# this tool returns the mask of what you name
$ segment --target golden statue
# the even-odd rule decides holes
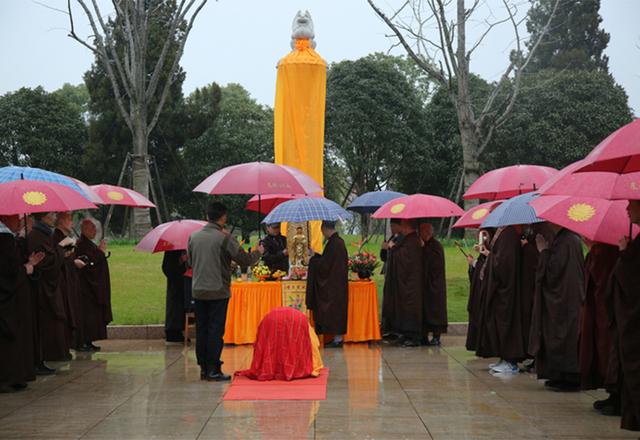
[[[301,226],[297,226],[295,235],[288,241],[290,262],[291,267],[302,267],[308,265],[308,244],[309,242],[304,230]]]

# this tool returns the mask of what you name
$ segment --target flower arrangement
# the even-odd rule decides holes
[[[290,270],[289,280],[302,280],[306,279],[307,275],[307,269],[304,267],[292,267]]]
[[[376,256],[370,253],[366,252],[356,252],[348,261],[348,265],[349,269],[353,272],[357,272],[360,278],[365,279],[370,278],[373,272],[379,263]]]

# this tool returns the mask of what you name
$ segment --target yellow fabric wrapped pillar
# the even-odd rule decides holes
[[[326,87],[326,63],[312,47],[308,39],[298,39],[295,43],[295,49],[279,61],[278,66],[274,115],[274,135],[275,163],[296,167],[311,176],[323,187],[323,157]],[[322,249],[322,237],[320,229],[320,222],[311,222],[311,248],[319,253]]]

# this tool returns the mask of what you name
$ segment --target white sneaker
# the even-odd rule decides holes
[[[499,361],[495,363],[489,364],[488,368],[491,370],[505,362],[501,359]]]
[[[517,364],[514,364],[504,361],[500,364],[495,367],[491,370],[496,373],[506,373],[517,374],[519,371]]]

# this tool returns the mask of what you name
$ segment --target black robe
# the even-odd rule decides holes
[[[617,362],[618,383],[620,388],[622,401],[622,417],[621,428],[640,432],[640,234],[631,242],[626,250],[622,251],[613,272],[609,289],[609,293],[612,303],[612,333],[616,349],[614,357]]]
[[[107,324],[112,321],[110,278],[107,256],[101,251],[95,243],[82,235],[77,243],[76,250],[78,257],[87,257],[88,263],[79,274],[79,287],[83,313],[83,335],[86,343],[98,340],[107,339]]]
[[[577,235],[563,228],[557,234],[548,248],[540,253],[536,279],[536,288],[530,335],[529,353],[535,357],[537,378],[579,383],[578,351],[578,319],[581,303],[584,296],[584,260],[581,243]]]
[[[342,335],[346,333],[348,312],[348,253],[343,239],[336,232],[328,239],[322,255],[317,254],[310,259],[306,292],[306,304],[308,309],[313,311],[313,316],[316,332],[322,334]]]
[[[521,316],[523,339],[528,353],[528,346],[530,335],[531,321],[535,291],[536,274],[539,255],[536,244],[533,238],[530,238],[526,244],[521,249],[521,270],[520,275],[521,279],[520,288],[521,302],[520,300],[521,310]]]
[[[62,267],[64,263],[64,249],[53,242],[52,235],[46,232],[36,223],[27,237],[28,253],[41,251],[45,253],[45,257],[39,264],[37,268],[38,272],[36,303],[38,311],[38,324],[40,347],[40,361],[58,361],[65,360],[69,354],[69,348],[66,331],[67,325],[67,319],[65,311],[63,295],[61,290],[62,276]]]
[[[424,243],[423,249],[424,279],[423,318],[425,332],[446,333],[448,325],[447,308],[447,296],[445,266],[445,257],[444,250],[440,242],[434,238]]]
[[[469,295],[467,307],[468,317],[468,325],[465,345],[467,350],[471,351],[475,351],[477,347],[478,330],[480,323],[480,313],[483,291],[483,287],[487,284],[483,283],[486,266],[487,258],[484,254],[480,254],[476,261],[475,266],[470,266],[468,271],[469,275],[470,285]]]
[[[35,380],[35,372],[33,318],[30,283],[24,265],[26,259],[18,247],[13,235],[9,233],[0,233],[0,386],[26,383],[24,382]]]
[[[383,330],[388,330],[388,324],[393,308],[390,293],[390,289],[387,288],[387,278],[388,266],[390,265],[393,254],[393,248],[389,249],[380,249],[380,257],[383,262],[383,266],[381,272],[384,276],[384,282],[382,302],[381,325]],[[390,238],[387,242],[392,242],[395,244],[402,239],[402,234],[396,234]]]
[[[498,357],[512,362],[524,360],[527,356],[527,346],[523,336],[523,329],[521,317],[520,279],[521,261],[521,245],[520,236],[514,227],[507,227],[498,230],[492,239],[491,252],[487,260],[485,272],[485,278],[486,286],[482,300],[480,324],[476,352],[479,357]]]
[[[162,268],[163,272],[167,279],[166,288],[165,327],[165,332],[167,337],[178,336],[182,335],[184,327],[185,313],[185,294],[184,290],[185,286],[184,275],[187,269],[186,262],[179,260],[184,253],[181,249],[174,251],[168,251],[164,253]]]
[[[392,249],[391,257],[388,261],[385,277],[384,297],[388,298],[385,323],[385,330],[400,333],[411,338],[421,338],[423,333],[423,299],[424,295],[423,286],[424,280],[422,256],[422,248],[420,240],[416,233],[412,232],[400,239]]]
[[[264,262],[269,268],[272,273],[279,270],[289,273],[289,257],[283,253],[287,248],[287,239],[281,235],[273,236],[268,234],[262,241],[265,251],[262,258]]]
[[[67,322],[66,328],[67,342],[70,347],[77,347],[83,343],[82,328],[80,321],[82,317],[82,311],[79,293],[79,287],[78,270],[75,265],[74,261],[76,258],[75,248],[65,252],[65,256],[64,263],[62,267],[61,292],[62,292]],[[67,237],[60,229],[55,229],[53,236],[53,243],[58,243]]]

